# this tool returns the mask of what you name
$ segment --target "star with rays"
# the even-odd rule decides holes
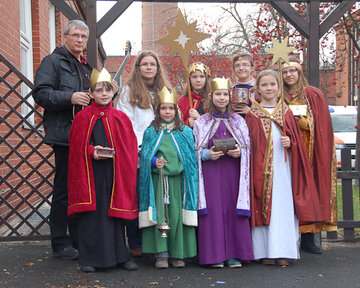
[[[197,44],[203,40],[210,37],[212,35],[208,34],[199,32],[196,31],[196,27],[197,21],[187,24],[182,13],[179,8],[176,20],[176,24],[174,27],[166,25],[169,34],[165,37],[155,41],[155,43],[170,47],[170,55],[179,54],[185,67],[188,67],[189,57],[192,51],[196,52],[200,52]]]
[[[273,55],[272,63],[273,65],[281,59],[287,63],[289,62],[288,53],[289,53],[295,50],[294,48],[290,47],[288,47],[288,37],[286,37],[281,43],[279,42],[274,38],[272,38],[273,48],[266,50],[265,52]]]

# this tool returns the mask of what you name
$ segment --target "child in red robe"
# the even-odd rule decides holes
[[[76,114],[72,124],[69,141],[70,152],[69,156],[68,195],[68,215],[77,218],[79,243],[79,263],[83,272],[94,272],[99,268],[110,268],[119,265],[128,270],[133,270],[137,268],[135,263],[131,261],[126,246],[123,219],[136,219],[138,215],[136,192],[137,142],[130,120],[124,113],[113,108],[111,102],[113,91],[111,76],[105,69],[100,73],[94,69],[90,81],[90,97],[93,99],[91,105]]]
[[[208,95],[210,92],[210,86],[209,82],[210,76],[210,71],[208,67],[202,63],[198,62],[192,64],[188,69],[189,79],[191,91],[191,100],[188,94],[188,86],[186,89],[186,94],[178,99],[178,106],[181,112],[182,120],[184,124],[192,128],[193,128],[195,122],[201,115],[205,114],[204,105],[208,105],[207,100],[208,102]]]

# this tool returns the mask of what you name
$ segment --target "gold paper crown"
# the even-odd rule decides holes
[[[197,70],[202,71],[200,72],[206,73],[204,74],[208,77],[212,76],[211,75],[210,69],[204,64],[202,63],[193,63],[192,65],[188,67],[188,71],[189,75]]]
[[[300,64],[296,62],[291,62],[287,63],[285,61],[282,65],[283,69],[290,67],[294,67],[301,71],[302,71],[302,69],[301,64]]]
[[[93,68],[92,71],[90,79],[90,87],[94,87],[96,83],[103,82],[107,82],[112,83],[112,78],[109,72],[108,72],[104,67],[100,73],[97,69]]]
[[[171,103],[177,105],[177,100],[178,96],[175,87],[170,93],[168,88],[165,85],[160,92],[159,95],[160,100],[160,104],[165,103]]]
[[[221,78],[216,78],[212,79],[210,83],[211,89],[211,93],[212,93],[218,90],[230,90],[230,80],[223,77]]]

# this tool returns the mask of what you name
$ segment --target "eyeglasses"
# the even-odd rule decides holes
[[[144,64],[139,64],[140,67],[145,68],[149,67],[153,68],[157,67],[157,64],[155,63],[142,63]]]
[[[288,68],[290,69],[283,70],[282,73],[284,75],[290,74],[294,74],[298,71],[297,70],[296,68]]]
[[[81,34],[75,33],[73,34],[67,34],[67,35],[77,39],[81,38],[81,40],[87,40],[88,38],[88,36],[84,34]]]
[[[240,64],[236,64],[235,63],[234,68],[239,68],[244,67],[242,68],[247,68],[251,67],[251,64],[247,63],[242,63]]]

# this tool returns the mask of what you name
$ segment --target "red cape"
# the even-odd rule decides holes
[[[68,183],[68,215],[71,216],[79,212],[96,211],[96,194],[93,174],[92,159],[94,155],[94,147],[89,144],[91,134],[96,120],[102,119],[108,141],[111,147],[115,149],[115,156],[113,160],[114,173],[113,188],[111,195],[110,204],[108,216],[127,219],[136,219],[138,215],[138,207],[136,195],[137,151],[137,142],[136,137],[133,131],[132,124],[128,117],[122,112],[110,106],[106,107],[100,106],[93,102],[90,106],[76,114],[71,127],[69,142],[70,149],[69,156]]]
[[[333,164],[334,154],[334,137],[331,119],[328,106],[320,90],[314,87],[307,87],[305,90],[305,95],[309,103],[314,125],[313,154],[311,163],[310,163],[318,192],[318,196],[320,199],[321,211],[324,216],[324,220],[336,223],[336,181],[332,181],[334,176],[336,179],[336,169]],[[331,215],[332,211],[335,211],[335,215]]]
[[[185,96],[178,98],[178,103],[177,103],[182,115],[182,120],[185,125],[189,126],[189,120],[190,116],[189,114],[190,106],[189,97]],[[193,108],[196,109],[199,107],[202,97],[201,95],[198,95],[191,91]]]
[[[324,220],[321,213],[319,200],[305,148],[303,144],[300,132],[291,110],[286,105],[285,110],[285,120],[286,134],[291,138],[291,158],[292,184],[295,212],[299,220],[308,223],[316,222]],[[268,226],[270,223],[271,212],[272,186],[269,195],[264,194],[265,157],[267,153],[268,141],[262,121],[265,115],[255,100],[251,110],[246,116],[246,121],[249,128],[251,147],[250,173],[251,179],[251,185],[250,189],[251,197],[251,209],[252,215],[251,222],[252,226]],[[274,119],[281,127],[283,127],[281,112],[281,104],[279,104],[276,109],[280,109],[276,114],[281,116]]]

